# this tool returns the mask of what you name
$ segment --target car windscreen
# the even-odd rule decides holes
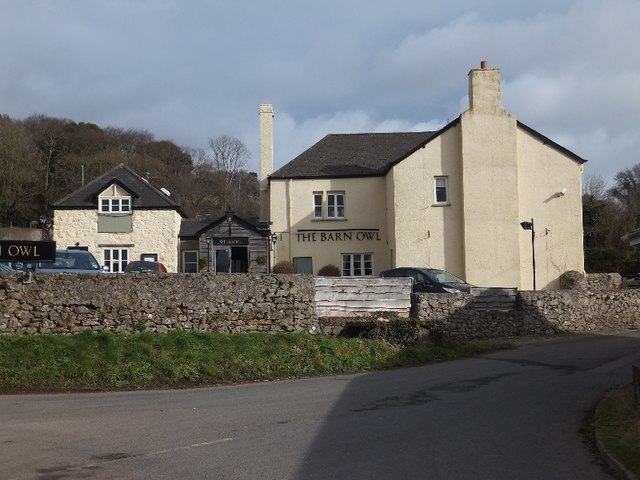
[[[38,263],[38,269],[51,270],[100,270],[100,267],[96,260],[89,254],[80,253],[56,252],[56,258],[55,262],[42,262]]]
[[[150,262],[132,262],[132,264],[127,271],[132,272],[154,272],[158,271],[158,265],[154,263]]]
[[[446,284],[463,284],[467,282],[445,271],[439,270],[430,269],[422,271],[434,282]]]

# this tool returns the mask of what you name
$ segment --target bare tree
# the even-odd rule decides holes
[[[605,179],[601,176],[596,174],[587,174],[584,176],[583,187],[583,195],[589,196],[593,198],[602,200],[606,198],[607,194],[607,183]]]
[[[104,131],[107,137],[111,147],[117,148],[128,157],[134,156],[142,151],[145,145],[155,140],[154,137],[150,132],[143,130],[127,129],[123,129],[112,127],[108,127],[104,129]]]
[[[45,212],[37,198],[41,191],[44,183],[41,174],[44,170],[39,161],[38,152],[25,129],[20,123],[12,121],[9,117],[0,115],[0,170],[2,174],[0,178],[0,224],[7,225],[11,224],[26,225],[29,221],[37,218]]]
[[[233,206],[237,204],[240,196],[240,184],[239,180],[241,171],[245,168],[250,158],[250,153],[248,149],[239,139],[226,135],[222,135],[208,141],[211,153],[211,162],[215,170],[221,172],[223,177],[223,191],[221,195],[223,202],[229,206]]]
[[[228,172],[236,172],[246,167],[247,163],[250,158],[250,153],[247,147],[237,138],[226,135],[222,135],[213,139],[209,139],[209,145],[212,155],[212,162],[216,170]]]
[[[43,201],[46,204],[55,199],[55,177],[59,164],[64,156],[68,153],[69,147],[66,132],[66,128],[71,122],[70,120],[55,118],[40,114],[31,116],[26,119],[22,122],[29,134],[33,143],[37,147],[43,168]]]
[[[609,191],[610,196],[619,204],[628,216],[628,221],[632,224],[630,227],[640,226],[640,163],[621,171],[614,176],[614,185]]]
[[[621,240],[622,235],[630,230],[639,226],[640,212],[640,165],[620,172],[615,176],[612,187],[608,189],[605,181],[600,176],[589,176],[585,177],[582,200],[585,262],[585,269],[589,272],[618,272],[624,274],[637,272],[640,267],[635,251],[625,242]]]

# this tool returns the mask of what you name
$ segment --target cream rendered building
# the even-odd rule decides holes
[[[425,132],[329,135],[268,177],[268,213],[261,218],[277,236],[272,261],[290,260],[299,272],[317,273],[323,265],[333,264],[341,268],[344,275],[377,275],[385,269],[403,266],[431,267],[447,270],[478,286],[497,286],[527,289],[539,288],[555,288],[562,273],[571,270],[583,271],[581,180],[585,160],[520,122],[501,106],[499,69],[489,69],[483,61],[481,67],[469,73],[469,109],[439,131]],[[271,171],[272,155],[268,142],[261,139],[261,172]],[[272,109],[264,104],[261,108],[261,132],[271,132]],[[521,222],[532,223],[533,229],[525,230]]]
[[[129,261],[138,260],[153,260],[163,263],[170,272],[178,272],[178,237],[183,216],[180,209],[165,192],[154,187],[146,180],[124,165],[120,165],[53,204],[54,218],[53,238],[58,249],[77,245],[89,248],[101,265],[107,265],[111,272],[122,272]]]

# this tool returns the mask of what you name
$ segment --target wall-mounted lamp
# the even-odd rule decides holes
[[[533,290],[536,291],[536,277],[535,254],[535,238],[534,221],[533,217],[530,222],[526,221],[520,222],[521,227],[525,230],[531,230],[532,254],[533,281]]]
[[[278,240],[278,236],[275,232],[271,234],[270,233],[269,238],[271,242],[271,251],[269,257],[269,261],[270,265],[269,267],[269,271],[273,271],[273,266],[275,263],[276,248],[276,244]]]
[[[563,188],[559,193],[559,196],[564,196],[566,194],[567,190],[567,188]]]
[[[531,222],[526,221],[520,222],[521,227],[525,230],[532,230],[533,232],[533,226],[534,226],[533,222],[533,218]]]
[[[234,215],[234,211],[230,209],[228,209],[225,213],[226,219],[228,226],[228,234],[230,237],[232,233],[231,229]]]
[[[209,272],[212,270],[210,269],[211,255],[210,250],[212,242],[212,238],[208,236],[205,239],[207,246],[207,271]]]

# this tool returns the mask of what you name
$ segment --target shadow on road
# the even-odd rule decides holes
[[[300,480],[321,479],[600,479],[610,478],[585,441],[580,431],[585,415],[608,388],[630,379],[630,363],[640,359],[640,338],[636,335],[577,335],[565,336],[521,346],[515,350],[497,352],[478,358],[357,376],[352,379],[324,421],[295,477]]]

